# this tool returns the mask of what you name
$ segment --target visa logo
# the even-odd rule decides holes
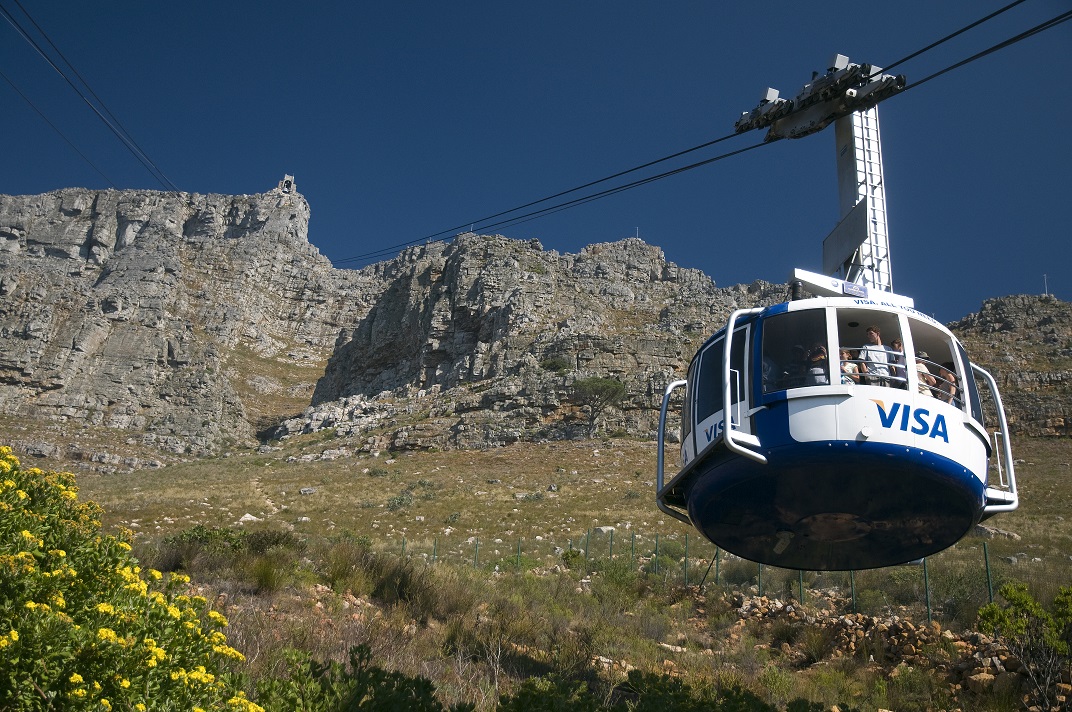
[[[930,411],[924,408],[912,408],[906,404],[893,402],[888,412],[883,401],[873,400],[878,409],[879,417],[882,427],[890,429],[897,428],[903,431],[909,431],[918,435],[927,435],[931,438],[939,437],[948,444],[948,427],[944,415],[936,414],[932,417]]]
[[[714,425],[710,426],[704,430],[707,442],[709,443],[718,438],[722,433],[724,429],[724,420],[721,420]]]

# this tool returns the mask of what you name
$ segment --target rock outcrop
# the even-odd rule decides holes
[[[42,195],[0,198],[0,413],[24,418],[69,421],[126,430],[170,451],[206,451],[229,441],[250,441],[255,430],[282,416],[269,400],[289,402],[290,411],[301,409],[341,327],[355,324],[376,298],[379,281],[360,272],[335,270],[307,240],[309,206],[301,195],[277,191],[251,197],[151,192],[65,190]]]
[[[1072,304],[1060,301],[1051,295],[1019,295],[985,300],[980,311],[950,325],[962,340],[971,355],[994,375],[1000,387],[1011,430],[1019,434],[1052,436],[1072,434]]]

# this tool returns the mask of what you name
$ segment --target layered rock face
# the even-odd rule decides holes
[[[311,386],[341,327],[355,324],[375,299],[379,282],[360,273],[335,270],[307,241],[309,207],[303,196],[279,190],[255,196],[198,195],[155,192],[63,190],[42,195],[0,198],[0,413],[36,419],[65,420],[127,430],[171,451],[204,451],[229,440],[249,441],[260,416],[279,417],[261,402],[273,394],[284,398],[295,386],[306,405]],[[314,367],[304,389],[290,378]]]
[[[524,439],[571,437],[588,432],[583,410],[571,397],[578,378],[614,378],[626,385],[627,396],[598,422],[603,431],[653,438],[663,387],[681,376],[698,345],[723,324],[731,309],[780,302],[786,287],[761,282],[721,289],[704,273],[670,264],[659,249],[635,239],[592,245],[573,255],[544,250],[538,242],[471,234],[405,251],[398,258],[355,271],[335,269],[306,239],[310,207],[301,195],[282,187],[253,197],[131,191],[64,190],[37,196],[0,197],[0,422],[105,428],[131,441],[172,452],[212,453],[229,444],[255,445],[255,436],[280,438],[330,428],[357,448],[368,450],[430,446],[484,447]],[[1067,386],[1072,364],[1072,307],[1049,297],[1011,297],[987,301],[980,312],[953,325],[975,359],[998,377],[1014,431],[1031,434],[1069,434]]]
[[[451,243],[414,248],[381,268],[387,284],[381,298],[355,329],[342,335],[314,394],[313,407],[302,418],[284,424],[278,435],[309,427],[349,427],[354,421],[367,422],[372,400],[386,391],[426,400],[431,420],[398,433],[386,446],[499,444],[523,438],[563,437],[581,429],[579,414],[569,399],[572,383],[582,377],[613,377],[626,385],[628,396],[608,418],[605,427],[647,437],[654,433],[663,387],[681,373],[698,346],[736,306],[780,301],[785,288],[763,283],[720,290],[705,274],[668,263],[660,250],[635,239],[589,246],[576,256],[543,250],[538,241],[520,242],[497,236],[462,235]]]
[[[992,372],[998,382],[1012,432],[1030,435],[1072,435],[1072,304],[1061,302],[1052,296],[1018,295],[986,300],[981,310],[951,325],[975,360]]]

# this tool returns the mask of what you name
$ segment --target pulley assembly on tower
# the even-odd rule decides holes
[[[839,118],[855,112],[866,111],[905,87],[904,75],[883,74],[880,68],[871,65],[850,63],[846,56],[838,54],[832,61],[827,73],[813,78],[793,99],[780,99],[778,89],[768,88],[758,107],[744,113],[735,124],[736,133],[742,133],[757,129],[769,128],[765,140],[770,141],[785,138],[798,138],[818,132]]]

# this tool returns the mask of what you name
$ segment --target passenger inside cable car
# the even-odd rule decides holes
[[[981,408],[964,397],[975,385],[962,383],[958,373],[967,374],[959,345],[945,330],[922,317],[865,309],[841,308],[817,308],[786,312],[765,318],[762,329],[762,393],[766,395],[792,389],[834,385],[870,385],[902,389],[935,398],[965,411],[972,405],[970,415],[981,421]],[[743,364],[744,339],[734,340],[735,352],[740,347]],[[834,364],[836,378],[832,377],[830,353],[839,354]],[[720,408],[713,404],[712,412]]]

